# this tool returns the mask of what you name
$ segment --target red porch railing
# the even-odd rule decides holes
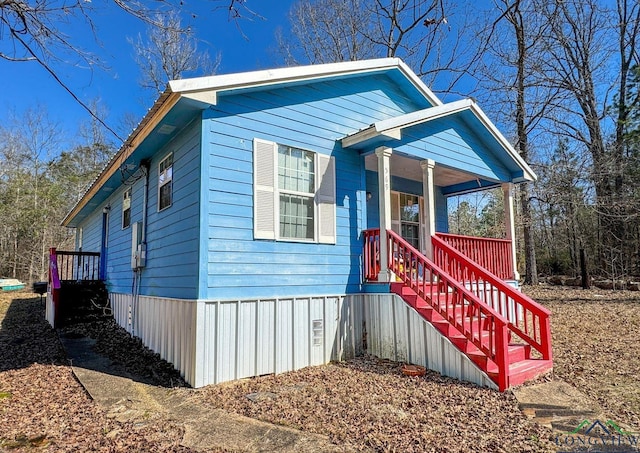
[[[370,229],[363,232],[364,240],[365,244],[363,254],[363,264],[365,281],[375,281],[378,279],[378,275],[380,271],[380,264],[379,260],[380,256],[380,229]]]
[[[427,302],[442,316],[498,366],[498,385],[501,391],[508,387],[508,321],[491,307],[485,304],[474,294],[453,278],[445,271],[428,259],[393,231],[387,231],[389,254],[388,267],[408,286]],[[473,313],[473,316],[456,316],[462,312]],[[375,237],[375,231],[370,235]]]
[[[434,251],[434,261],[439,266],[449,275],[457,281],[462,282],[479,299],[487,306],[489,306],[509,321],[509,329],[520,338],[539,352],[544,360],[552,360],[550,324],[550,311],[534,301],[524,294],[516,289],[488,270],[478,265],[467,256],[436,235],[432,239]]]
[[[511,240],[503,239],[484,238],[440,233],[436,233],[436,236],[482,267],[488,270],[502,280],[514,279],[514,267]]]

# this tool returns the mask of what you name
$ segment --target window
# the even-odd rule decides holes
[[[315,217],[314,212],[315,178],[314,153],[286,146],[278,145],[278,174],[279,208],[280,217],[279,222],[280,238],[313,240],[315,236]]]
[[[159,165],[158,180],[158,212],[171,206],[172,202],[172,183],[173,173],[172,169],[173,165],[173,155],[170,154],[162,160]]]
[[[131,222],[131,199],[132,189],[128,187],[123,194],[122,211],[122,228],[124,229],[129,227]]]
[[[259,239],[268,239],[326,243],[335,244],[336,233],[335,216],[335,165],[332,157],[294,147],[256,139],[254,143],[254,238]]]
[[[417,196],[401,193],[400,196],[400,206],[401,210],[400,214],[401,236],[414,247],[420,251],[420,237],[419,233],[420,229],[420,218],[419,201]]]
[[[421,235],[424,235],[424,222],[422,218],[422,197],[410,194],[391,191],[391,212],[392,230],[399,234],[408,242],[417,249],[421,251]]]

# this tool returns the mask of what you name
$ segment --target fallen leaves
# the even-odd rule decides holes
[[[402,374],[402,364],[379,360],[374,357],[362,357],[349,362],[308,368],[275,376],[268,376],[196,390],[208,404],[247,416],[328,436],[335,444],[347,444],[358,450],[393,451],[485,452],[490,451],[553,451],[550,431],[530,421],[519,411],[514,397],[447,378],[429,370],[424,377],[409,377]],[[275,395],[268,398],[246,398],[255,395]]]
[[[525,292],[551,310],[551,328],[552,332],[555,374],[576,387],[595,400],[618,422],[631,426],[634,431],[640,431],[640,375],[638,371],[640,344],[640,293],[633,291],[605,291],[601,289],[585,290],[576,288],[541,285],[536,287],[524,287]]]
[[[210,405],[259,419],[329,436],[333,442],[360,450],[391,451],[486,452],[534,452],[555,450],[550,431],[531,422],[518,408],[514,397],[453,380],[429,371],[422,378],[402,375],[401,364],[368,356],[350,362],[308,368],[276,376],[268,376],[194,390],[182,390],[200,398]],[[134,423],[109,417],[90,400],[71,372],[55,334],[44,321],[42,302],[28,294],[0,295],[0,449],[17,451],[189,451],[178,444],[183,434],[180,426],[157,417]],[[640,378],[637,373],[640,319],[640,293],[541,286],[524,290],[551,309],[556,374],[598,401],[616,422],[628,425],[635,431],[640,430]],[[185,384],[171,367],[110,321],[72,327],[67,333],[95,337],[98,348],[127,369],[167,387]]]
[[[155,419],[143,424],[119,421],[108,418],[105,412],[92,401],[78,382],[67,364],[56,334],[44,320],[44,311],[39,298],[29,293],[0,294],[0,450],[18,452],[35,450],[61,452],[95,451],[99,452],[130,451],[186,452],[190,450],[180,446],[183,433],[181,426],[160,419]]]

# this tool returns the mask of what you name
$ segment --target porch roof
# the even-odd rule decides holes
[[[445,132],[445,128],[454,129],[463,125],[474,143],[449,143],[452,149],[468,148],[478,154],[480,146],[486,148],[487,154],[483,159],[496,169],[507,171],[512,182],[534,181],[538,178],[533,171],[475,102],[469,98],[458,101],[439,105],[373,123],[369,127],[343,137],[341,141],[343,147],[358,150],[365,154],[373,152],[377,147],[384,146],[406,150],[406,143],[425,140],[423,148],[431,147],[436,148],[434,137]],[[432,156],[415,155],[419,158],[433,158],[437,163],[444,164]],[[432,128],[424,127],[429,125],[436,126]],[[453,169],[457,166],[449,164]],[[440,123],[446,122],[446,127]]]

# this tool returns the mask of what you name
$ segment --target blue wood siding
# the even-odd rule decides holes
[[[83,228],[83,233],[82,250],[89,252],[100,252],[101,240],[102,218],[102,206],[99,209],[95,211],[80,224],[78,228]],[[77,241],[76,244],[78,246]]]
[[[446,117],[415,126],[403,131],[402,140],[388,143],[394,152],[413,156],[421,160],[426,159],[432,159],[439,165],[457,169],[485,178],[506,182],[511,181],[512,175],[509,171],[489,149],[481,138],[481,134],[473,131],[459,118]]]
[[[437,187],[435,193],[435,197],[436,231],[438,232],[447,233],[449,232],[448,223],[448,204],[446,196],[443,195],[441,188]]]
[[[198,293],[200,190],[201,178],[200,161],[201,139],[201,123],[199,117],[189,125],[175,138],[153,156],[150,166],[148,197],[147,255],[146,266],[142,271],[140,286],[140,291],[143,295],[190,299],[197,299]],[[172,205],[158,213],[158,165],[169,153],[173,153],[173,174]],[[131,239],[129,235],[129,249]]]
[[[140,278],[140,295],[195,299],[198,291],[199,223],[200,165],[200,121],[194,121],[172,141],[156,153],[151,160],[148,191],[147,226],[147,259]],[[106,282],[109,291],[127,294],[131,294],[135,275],[131,267],[132,226],[122,229],[122,194],[129,186],[124,184],[80,225],[83,229],[83,251],[101,251],[102,209],[109,205]],[[161,212],[157,212],[158,186],[158,163],[173,151],[173,204]],[[140,179],[128,182],[132,186],[131,206],[131,225],[143,220],[144,179],[139,172]]]
[[[361,276],[360,259],[362,248],[360,232],[365,225],[364,159],[355,151],[342,149],[336,140],[375,121],[411,111],[419,107],[401,94],[387,78],[354,78],[230,96],[220,96],[218,105],[205,112],[203,139],[203,151],[208,155],[202,199],[208,203],[206,230],[203,234],[201,248],[208,251],[206,284],[201,287],[200,297],[210,299],[284,297],[319,294],[339,294],[359,292]],[[253,239],[253,158],[252,147],[255,137],[336,157],[337,241],[336,245],[257,240]]]
[[[371,193],[371,198],[367,203],[367,228],[379,228],[380,223],[379,204],[379,197],[378,172],[366,170],[366,191]],[[441,188],[436,186],[435,194],[436,230],[439,232],[448,232],[448,218],[446,197],[442,193]],[[391,177],[391,190],[406,193],[423,196],[423,186],[422,181],[411,180],[395,176]],[[418,160],[415,165],[419,165]]]

